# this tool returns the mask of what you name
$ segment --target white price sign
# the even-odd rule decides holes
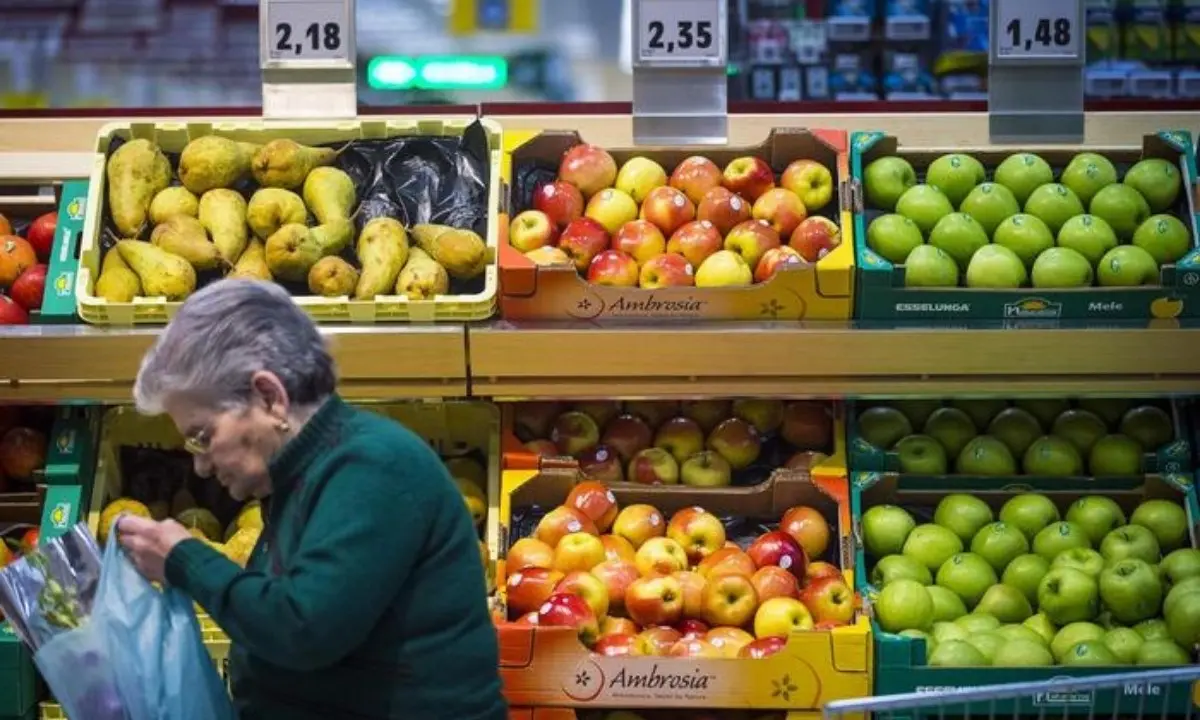
[[[724,0],[634,0],[633,29],[635,60],[641,63],[686,66],[692,65],[704,67],[723,66],[726,61],[726,21]]]
[[[261,22],[263,50],[263,58],[272,62],[303,61],[352,61],[354,53],[354,29],[353,2],[346,0],[265,0],[265,16]]]
[[[1080,4],[1082,0],[993,0],[997,3],[996,12],[997,23],[992,34],[995,57],[1009,59],[1043,59],[1066,60],[1080,58],[1083,39],[1083,30],[1080,26],[1081,10]]]

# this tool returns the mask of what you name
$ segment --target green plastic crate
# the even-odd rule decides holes
[[[14,633],[7,622],[0,622],[0,719],[23,718],[36,708],[36,674],[32,660],[32,656],[26,647]]]

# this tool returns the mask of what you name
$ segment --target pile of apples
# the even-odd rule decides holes
[[[952,494],[939,501],[932,522],[918,525],[905,509],[891,505],[875,505],[862,514],[861,525],[864,550],[875,561],[869,580],[879,591],[873,602],[875,620],[883,630],[925,640],[929,666],[980,666],[1027,667],[1059,665],[1181,665],[1190,663],[1200,635],[1200,550],[1191,547],[1189,515],[1179,503],[1164,499],[1145,499],[1127,519],[1122,507],[1106,496],[1083,496],[1068,505],[1065,514],[1045,495],[1026,493],[1011,497],[996,515],[986,502],[969,494]]]
[[[830,406],[821,402],[785,402],[772,399],[742,399],[736,400],[589,402],[565,406],[554,403],[521,403],[514,412],[517,437],[530,438],[524,446],[541,457],[568,456],[577,459],[581,471],[588,477],[610,483],[627,481],[644,484],[681,484],[696,487],[723,487],[732,484],[735,474],[759,462],[766,440],[778,436],[794,451],[783,466],[805,470],[827,458],[825,452],[833,445],[833,426]]]
[[[1023,474],[1049,477],[1090,476],[1133,476],[1142,473],[1144,454],[1156,451],[1176,439],[1172,416],[1159,406],[1122,399],[1078,399],[1074,406],[1068,399],[1020,399],[1013,402],[998,400],[953,400],[944,405],[938,400],[897,401],[864,409],[856,418],[858,436],[875,447],[895,452],[902,473],[927,475],[958,474],[996,476]]]
[[[57,220],[57,212],[50,212],[39,216],[30,223],[24,237],[14,233],[13,225],[4,215],[0,213],[0,292],[0,325],[28,324],[30,312],[41,308],[46,278],[48,260],[52,250]]]
[[[816,262],[841,242],[838,224],[815,213],[830,203],[835,185],[831,170],[813,159],[791,161],[778,178],[765,160],[750,155],[731,160],[723,170],[708,158],[691,155],[669,173],[655,159],[632,157],[620,167],[605,149],[583,143],[565,151],[555,180],[536,187],[531,208],[513,217],[508,242],[539,265],[573,265],[590,283],[607,286],[657,288],[676,286],[716,287],[745,286],[766,281],[782,268]]]
[[[506,601],[510,619],[523,624],[574,628],[584,645],[606,656],[643,655],[678,657],[763,658],[783,649],[791,632],[838,627],[853,621],[856,599],[837,566],[809,559],[822,557],[830,542],[830,527],[818,509],[799,505],[784,512],[778,529],[755,537],[744,550],[728,539],[721,519],[697,505],[679,510],[669,520],[653,505],[635,504],[620,508],[610,488],[596,480],[576,484],[562,505],[551,510],[540,520],[532,537],[519,539],[507,553]]]
[[[1087,152],[1075,155],[1058,175],[1047,161],[1033,153],[1013,153],[995,168],[990,183],[983,163],[959,152],[938,157],[928,167],[922,184],[909,161],[894,155],[873,160],[863,172],[867,206],[882,213],[868,225],[866,243],[875,253],[904,269],[908,287],[1037,288],[1128,287],[1159,283],[1159,267],[1179,262],[1193,247],[1190,226],[1173,213],[1183,186],[1178,166],[1161,158],[1145,158],[1128,169],[1120,183],[1117,167],[1103,155]]]

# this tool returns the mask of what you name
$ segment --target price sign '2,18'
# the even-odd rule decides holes
[[[667,61],[677,65],[681,62],[691,61],[706,66],[725,61],[722,8],[724,4],[718,0],[634,0],[636,7],[635,39],[638,61],[645,62]]]
[[[351,24],[354,20],[350,15],[347,4],[341,0],[271,0],[267,5],[267,35],[264,39],[269,58],[274,61],[301,60],[345,60],[350,57],[352,32]]]
[[[1041,58],[1068,59],[1080,57],[1079,0],[997,0],[998,28],[994,35],[997,56],[1005,58]]]

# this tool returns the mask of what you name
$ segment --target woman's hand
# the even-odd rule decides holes
[[[126,514],[117,523],[118,539],[139,572],[150,581],[164,583],[165,562],[168,555],[177,544],[193,537],[188,530],[177,522],[169,519],[161,522]]]

